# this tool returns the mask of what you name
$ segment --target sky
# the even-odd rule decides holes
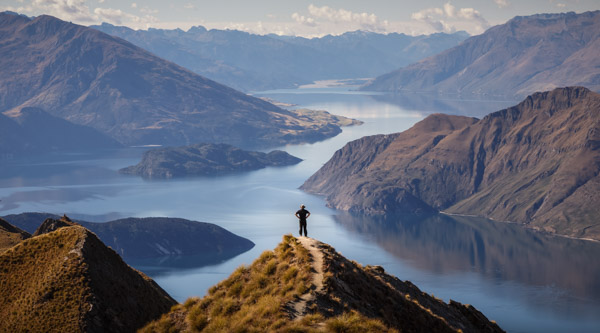
[[[411,35],[428,34],[439,32],[449,33],[463,30],[473,35],[479,34],[492,26],[504,23],[515,16],[522,16],[540,13],[577,12],[600,10],[600,0],[457,0],[451,1],[421,0],[253,0],[116,0],[0,0],[0,11],[7,10],[30,16],[45,14],[86,26],[104,22],[139,29],[158,28],[187,30],[191,27],[201,25],[210,29],[235,29],[260,34],[294,35],[308,37],[317,37],[329,34],[338,35],[348,31],[362,30],[383,33],[399,32]]]

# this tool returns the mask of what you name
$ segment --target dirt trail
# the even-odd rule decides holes
[[[294,320],[301,320],[306,314],[307,304],[315,299],[317,293],[323,292],[323,253],[318,247],[319,242],[314,239],[306,237],[299,237],[298,239],[302,245],[309,251],[313,260],[312,262],[313,276],[312,283],[315,287],[300,297],[300,300],[293,304],[293,312]]]

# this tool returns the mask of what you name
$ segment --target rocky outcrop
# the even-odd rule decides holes
[[[107,247],[91,232],[80,226],[68,226],[24,241],[0,255],[0,266],[2,270],[0,274],[0,317],[0,331],[10,332],[27,331],[99,332],[132,332],[169,310],[176,302],[154,282],[150,278],[126,265],[116,253]]]
[[[499,220],[520,222],[537,229],[568,236],[600,239],[599,210],[596,203],[600,198],[600,95],[581,87],[570,87],[531,95],[518,105],[489,115],[480,120],[458,116],[432,115],[405,132],[387,136],[368,137],[348,144],[302,186],[303,190],[326,195],[330,206],[345,210],[381,214],[400,209],[401,203],[393,204],[395,192],[406,191],[433,208],[453,213],[479,215]],[[372,205],[381,202],[388,205]]]
[[[38,235],[49,233],[59,229],[60,228],[72,226],[76,226],[81,225],[74,222],[69,218],[65,215],[59,219],[49,218],[45,219],[43,222],[36,230],[33,234],[33,236],[40,236]]]
[[[126,145],[145,145],[149,144],[178,145],[200,142],[222,142],[245,147],[272,146],[296,142],[312,142],[336,135],[342,130],[333,121],[317,121],[310,119],[300,119],[296,114],[212,81],[154,55],[121,39],[107,35],[94,29],[62,21],[54,17],[43,15],[33,18],[0,12],[0,112],[17,113],[25,107],[39,107],[54,116],[62,118],[76,124],[90,126]]]
[[[572,12],[559,14],[543,14],[514,18],[504,24],[490,28],[483,34],[469,38],[457,46],[441,53],[377,78],[361,89],[392,92],[397,91],[423,91],[462,94],[466,95],[473,94],[498,95],[521,98],[537,91],[543,91],[566,86],[585,86],[595,91],[600,91],[600,40],[600,10],[578,14]]]
[[[208,176],[250,171],[264,168],[268,166],[284,166],[297,164],[303,160],[278,150],[267,153],[248,151],[226,144],[210,144],[206,143],[180,147],[169,147],[150,150],[144,153],[142,160],[139,164],[118,170],[120,173],[138,175],[147,178],[169,178],[189,176]]]

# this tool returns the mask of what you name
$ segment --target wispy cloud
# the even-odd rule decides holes
[[[481,14],[481,13],[473,8],[462,8],[458,9],[449,2],[448,2],[441,8],[430,8],[422,10],[418,12],[412,13],[411,18],[415,20],[424,22],[430,25],[435,31],[451,33],[460,30],[465,30],[478,33],[482,32],[490,26],[486,19]]]
[[[504,8],[509,6],[511,4],[507,1],[509,0],[494,0],[494,1],[499,8]]]

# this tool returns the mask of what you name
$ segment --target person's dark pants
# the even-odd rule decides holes
[[[300,236],[302,236],[302,232],[304,229],[304,236],[307,236],[307,224],[306,220],[300,220],[299,223],[300,229],[299,234],[300,232]]]

